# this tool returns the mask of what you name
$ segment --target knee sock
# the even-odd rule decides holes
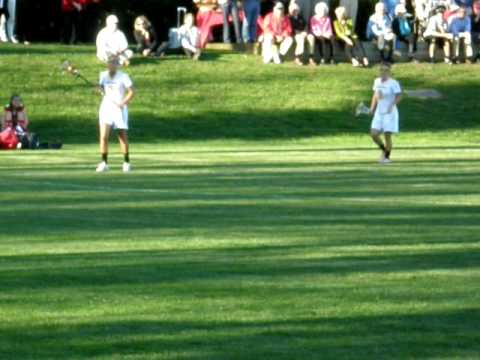
[[[129,153],[125,153],[127,154],[124,154],[124,162],[128,163],[130,162]]]
[[[106,163],[108,162],[108,153],[104,153],[100,156],[102,157],[102,161]]]

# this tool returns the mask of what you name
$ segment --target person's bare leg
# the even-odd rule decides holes
[[[125,156],[129,154],[129,150],[128,137],[126,130],[120,130],[118,131],[118,135],[121,151],[124,156]]]
[[[385,156],[386,150],[386,149],[385,145],[380,136],[380,131],[373,129],[372,129],[370,133],[372,139],[377,146],[383,151],[383,152]]]
[[[384,135],[385,139],[385,157],[386,159],[390,159],[390,155],[393,147],[392,138],[392,133],[388,132],[387,131]]]
[[[99,142],[100,148],[100,152],[102,156],[102,160],[106,163],[108,160],[108,156],[109,138],[111,130],[111,125],[101,124],[100,127],[100,137]]]

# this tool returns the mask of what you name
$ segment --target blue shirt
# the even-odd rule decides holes
[[[460,32],[461,33],[466,32],[471,32],[471,19],[467,16],[462,19],[456,17],[452,19],[449,29],[449,32],[453,34],[454,36],[458,36]]]

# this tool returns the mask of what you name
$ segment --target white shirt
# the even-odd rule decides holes
[[[376,111],[380,114],[387,114],[393,104],[393,110],[397,109],[396,108],[395,100],[397,95],[400,95],[402,92],[400,85],[396,80],[390,78],[384,82],[383,82],[381,78],[377,78],[374,83],[373,90],[377,95],[378,102]]]
[[[118,29],[112,32],[112,30],[105,27],[98,33],[96,41],[97,51],[97,56],[101,59],[106,59],[111,54],[115,55],[128,49],[128,42],[123,32]]]
[[[102,102],[102,106],[110,106],[114,104],[119,104],[124,100],[127,89],[131,88],[133,84],[128,74],[118,71],[113,78],[111,78],[108,71],[105,71],[100,74],[99,84],[104,91],[104,97]]]

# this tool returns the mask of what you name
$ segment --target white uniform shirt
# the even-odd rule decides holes
[[[111,105],[112,103],[117,104],[121,103],[125,97],[127,90],[133,86],[133,84],[128,74],[118,71],[113,78],[111,78],[108,71],[105,71],[100,74],[99,86],[103,88],[105,95],[101,105]]]
[[[113,32],[107,28],[103,28],[98,34],[96,39],[97,53],[97,57],[102,60],[106,61],[110,55],[115,55],[128,49],[128,42],[123,32],[117,29]]]
[[[383,115],[387,114],[393,103],[393,111],[397,111],[395,101],[396,96],[401,94],[402,92],[400,85],[397,81],[391,78],[384,82],[383,82],[381,78],[377,78],[374,83],[373,90],[377,95],[378,101],[376,111],[379,115]]]

